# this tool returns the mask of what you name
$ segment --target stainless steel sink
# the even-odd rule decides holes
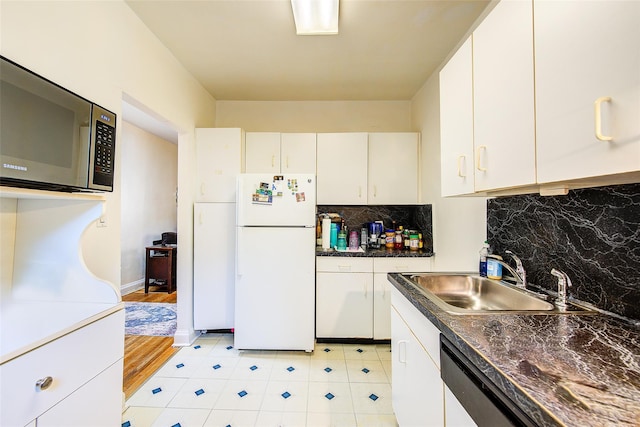
[[[524,290],[503,282],[469,274],[423,273],[425,274],[403,274],[402,277],[409,283],[442,309],[453,314],[494,314],[500,312],[536,312],[553,313],[560,312],[557,307],[533,293]],[[589,311],[573,305],[562,312]]]

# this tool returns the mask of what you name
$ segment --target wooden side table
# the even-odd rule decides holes
[[[173,246],[151,246],[146,248],[146,266],[145,289],[145,293],[148,293],[149,285],[166,286],[168,294],[176,290],[176,262],[177,248]]]

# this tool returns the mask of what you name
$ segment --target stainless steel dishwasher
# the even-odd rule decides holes
[[[537,426],[538,424],[533,421],[503,392],[445,337],[441,333],[440,338],[440,349],[441,377],[446,384],[479,427],[518,426]]]

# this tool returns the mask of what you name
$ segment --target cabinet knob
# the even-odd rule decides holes
[[[50,387],[53,382],[53,378],[51,376],[47,376],[47,377],[42,378],[37,381],[35,387],[37,392],[45,390]]]

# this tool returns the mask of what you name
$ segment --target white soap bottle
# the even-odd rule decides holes
[[[490,246],[487,241],[485,241],[479,253],[480,254],[479,267],[479,273],[481,277],[487,277],[487,258],[491,251]]]

